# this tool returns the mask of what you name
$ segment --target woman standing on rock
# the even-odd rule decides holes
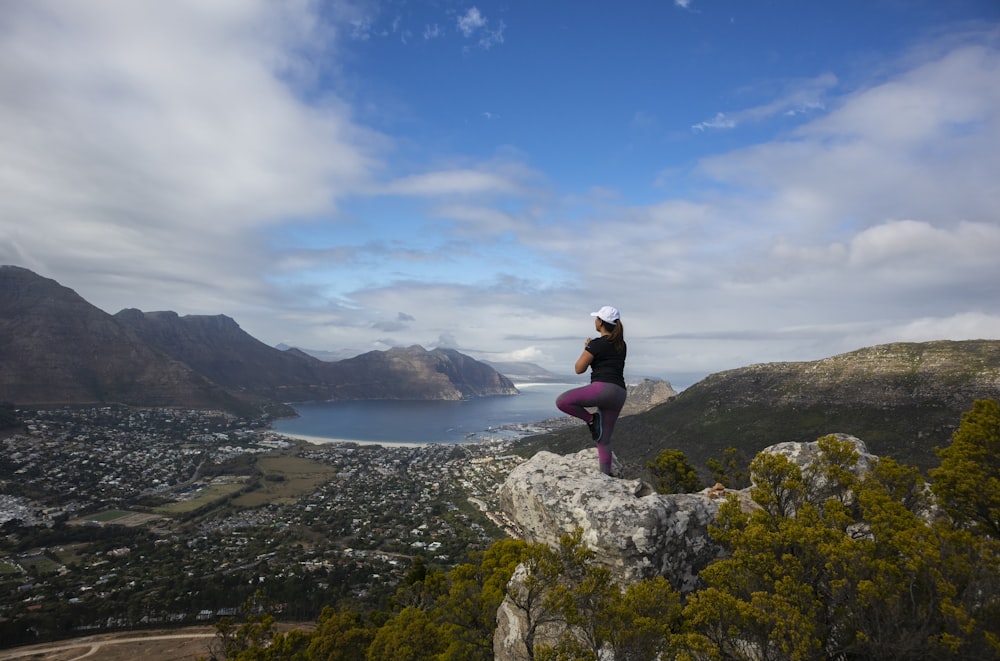
[[[590,315],[595,318],[595,329],[600,333],[598,337],[586,340],[584,350],[575,363],[575,370],[578,375],[591,368],[591,385],[573,389],[563,393],[557,398],[556,405],[562,411],[586,422],[597,445],[601,472],[611,476],[612,455],[610,445],[615,423],[625,402],[627,393],[624,377],[624,366],[627,352],[619,310],[610,306],[605,306]],[[596,407],[597,411],[591,413],[586,407]]]

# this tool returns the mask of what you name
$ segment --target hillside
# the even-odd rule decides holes
[[[0,401],[38,405],[73,403],[115,402],[140,406],[173,406],[220,409],[247,414],[261,411],[253,401],[238,398],[186,365],[153,349],[109,315],[87,302],[72,290],[24,269],[0,265]]]
[[[682,450],[707,481],[706,459],[720,456],[726,447],[737,447],[747,461],[764,447],[783,441],[812,441],[824,434],[842,432],[863,439],[874,454],[891,457],[924,469],[938,464],[933,448],[947,445],[963,414],[976,399],[1000,399],[1000,340],[887,344],[813,361],[758,364],[713,374],[650,411],[621,419],[615,431],[614,450],[632,473],[641,473],[646,462],[668,447]],[[526,455],[543,448],[562,453],[583,449],[591,443],[583,425],[571,429],[523,440],[519,452]]]
[[[336,399],[454,399],[518,393],[511,382],[490,367],[456,351],[417,347],[371,352],[346,360],[327,363],[296,349],[282,351],[266,345],[243,331],[233,319],[225,316],[181,316],[171,311],[147,312],[129,308],[111,316],[86,301],[74,291],[21,267],[1,266],[0,271],[0,402],[28,405],[119,403],[136,406],[170,406],[228,411],[248,416],[267,410],[285,415],[293,412],[282,403]]]
[[[429,351],[417,345],[409,347],[370,352],[331,364],[337,370],[337,387],[331,394],[331,399],[442,399],[457,400],[490,395],[514,395],[518,392],[511,381],[487,365],[454,350],[439,348]]]
[[[224,315],[179,315],[173,311],[145,312],[135,309],[125,309],[113,316],[145,342],[159,351],[185,364],[215,382],[235,392],[249,394],[277,401],[301,401],[327,399],[334,386],[336,375],[327,363],[294,349],[282,351],[264,344],[247,333],[232,319]]]

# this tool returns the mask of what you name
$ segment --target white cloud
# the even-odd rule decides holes
[[[803,134],[820,137],[864,138],[880,146],[907,149],[916,143],[924,143],[930,139],[946,139],[960,137],[963,132],[994,115],[1000,98],[1000,93],[995,84],[1000,73],[996,60],[996,50],[983,45],[967,45],[946,53],[943,57],[929,61],[883,83],[853,94],[834,112],[808,126]]]
[[[637,375],[707,372],[761,361],[813,359],[880,341],[998,334],[1000,219],[1000,51],[989,41],[933,52],[846,95],[833,75],[782,83],[767,102],[730,110],[704,123],[702,129],[745,126],[795,113],[798,127],[746,147],[710,156],[662,181],[670,196],[638,205],[600,180],[584,191],[555,189],[564,173],[533,170],[550,156],[500,148],[492,161],[462,155],[459,138],[436,145],[396,143],[359,125],[369,108],[337,97],[341,39],[382,34],[355,6],[333,4],[337,26],[324,25],[308,3],[203,3],[193,0],[153,4],[14,0],[5,4],[0,30],[0,176],[0,263],[19,263],[64,283],[111,313],[126,306],[234,316],[244,329],[267,342],[359,352],[393,344],[447,344],[481,357],[528,360],[567,374],[593,324],[588,313],[605,303],[620,307],[630,346],[630,373]],[[462,16],[472,45],[504,29],[471,10]],[[507,110],[504,123],[472,122],[476,131],[511,130],[518,120]],[[637,112],[632,129],[656,131],[651,117]],[[426,148],[431,166],[411,157]]]
[[[512,351],[494,354],[489,357],[488,360],[499,362],[530,362],[535,363],[542,362],[546,362],[546,355],[539,347],[530,346]]]
[[[896,342],[924,342],[944,339],[955,340],[1000,339],[1000,315],[977,312],[964,312],[944,317],[925,317],[888,325],[863,334],[852,335],[852,345],[859,347]]]
[[[869,228],[859,233],[851,241],[848,265],[855,268],[881,268],[903,264],[915,269],[926,268],[931,264],[962,269],[977,263],[995,268],[997,257],[1000,253],[1000,226],[981,223],[959,222],[954,229],[942,229],[924,221],[904,220],[889,222]]]
[[[728,116],[726,113],[718,112],[712,119],[697,123],[692,125],[692,129],[699,131],[703,131],[711,129],[731,129],[737,127],[737,120]]]
[[[150,5],[98,1],[85,4],[40,1],[6,3],[0,30],[0,90],[0,135],[4,167],[0,169],[0,261],[21,263],[26,250],[36,270],[69,282],[94,270],[94,264],[112,255],[118,275],[83,293],[100,306],[115,298],[104,289],[143,291],[143,305],[176,306],[180,300],[192,311],[217,311],[234,298],[267,296],[258,276],[268,263],[251,231],[292,218],[329,213],[341,196],[365,183],[375,162],[375,138],[352,122],[335,98],[320,98],[313,104],[302,103],[297,90],[316,74],[308,54],[336,47],[313,16],[267,2],[224,4],[180,1]],[[193,282],[205,283],[195,296],[177,296]]]
[[[520,230],[527,231],[531,229],[532,224],[521,217],[491,206],[483,205],[443,204],[435,206],[433,212],[436,217],[455,221],[474,226],[477,232],[484,234]]]
[[[773,141],[701,161],[698,172],[736,190],[758,191],[741,215],[755,215],[781,233],[870,226],[898,217],[949,225],[964,220],[986,222],[994,220],[1000,197],[988,174],[1000,167],[996,146],[1000,143],[1000,79],[997,50],[989,58],[981,48],[969,48],[926,63],[892,79],[839,99],[833,110],[799,127],[790,139]]]
[[[505,177],[494,173],[472,170],[449,170],[409,176],[390,182],[380,189],[388,194],[430,196],[509,193],[516,191],[518,187],[516,183]]]
[[[457,25],[459,29],[466,38],[470,37],[478,30],[486,26],[487,22],[480,12],[477,7],[473,6],[457,18]]]
[[[828,94],[839,83],[835,75],[825,74],[811,79],[788,81],[777,92],[774,98],[764,104],[736,111],[718,112],[713,118],[694,124],[691,129],[697,131],[733,129],[744,124],[761,122],[779,116],[789,117],[814,114],[825,107]]]
[[[1000,314],[995,282],[1000,282],[1000,190],[988,180],[1000,167],[1000,51],[975,45],[913,64],[910,68],[843,97],[828,95],[814,117],[788,136],[703,159],[695,169],[687,196],[643,208],[605,209],[577,225],[573,236],[554,234],[538,240],[552,252],[574,255],[573,246],[602,246],[585,254],[610,256],[604,267],[581,257],[578,299],[609,301],[622,309],[629,337],[648,366],[665,364],[653,356],[668,354],[667,368],[689,371],[780,360],[810,360],[888,340],[1000,337],[995,321]],[[878,130],[895,118],[906,126]],[[920,101],[908,118],[908,104]]]
[[[456,19],[457,27],[464,37],[468,39],[476,37],[478,46],[486,50],[504,42],[504,34],[506,26],[502,20],[492,26],[483,14],[474,5]]]

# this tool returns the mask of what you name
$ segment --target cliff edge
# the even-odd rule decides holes
[[[514,469],[500,487],[500,509],[508,524],[526,541],[558,548],[561,536],[582,529],[581,541],[593,554],[593,561],[607,567],[620,584],[624,585],[659,576],[667,578],[676,590],[686,594],[702,587],[698,573],[725,553],[709,533],[709,527],[715,524],[723,499],[734,494],[745,511],[757,507],[750,496],[751,487],[740,490],[728,490],[719,485],[691,494],[659,494],[641,480],[617,479],[598,472],[596,449],[589,449],[563,456],[542,450]],[[524,658],[526,645],[523,632],[528,630],[525,614],[509,596],[498,609],[494,646],[495,660],[505,661]],[[782,455],[805,472],[822,457],[818,442],[784,442],[765,448],[762,453]],[[870,470],[875,459],[861,440],[845,434],[833,434],[839,440],[853,444],[859,458],[848,469],[860,476]],[[827,486],[821,473],[816,473],[808,486],[810,497],[820,495]],[[507,594],[517,594],[526,578],[523,566],[513,576]],[[566,628],[554,622],[537,634],[556,639]],[[613,472],[621,468],[615,457]]]

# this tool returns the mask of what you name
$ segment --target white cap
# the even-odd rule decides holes
[[[621,318],[618,310],[611,306],[603,306],[599,311],[591,313],[591,316],[600,318],[601,320],[610,324],[614,324]]]

